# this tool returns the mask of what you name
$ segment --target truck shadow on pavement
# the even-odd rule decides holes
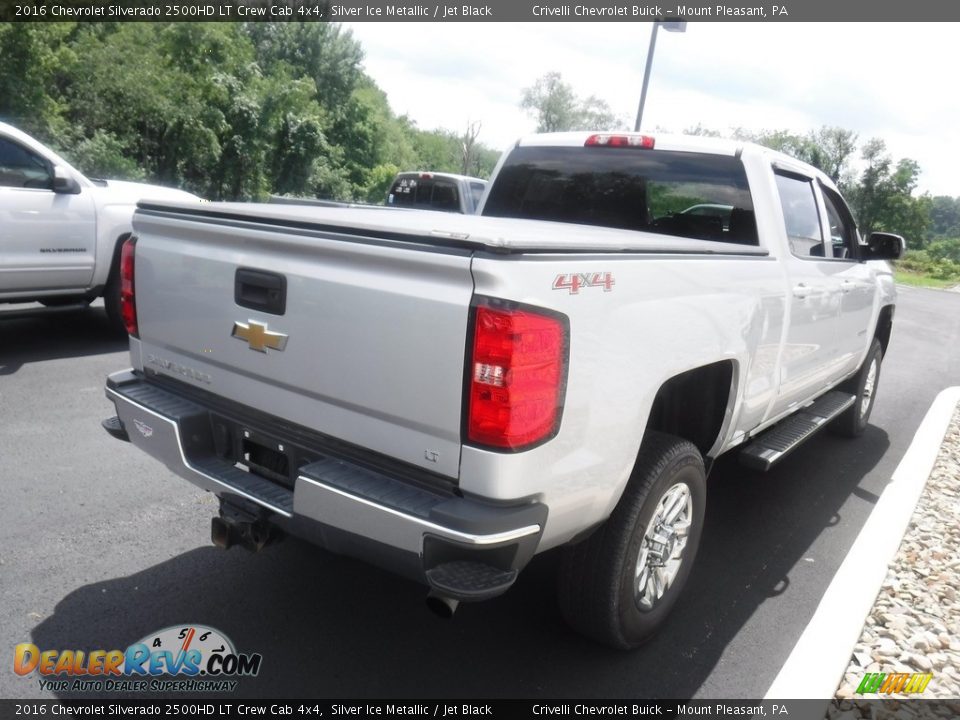
[[[68,308],[46,308],[38,307],[27,309],[0,309],[0,376],[15,374],[24,364],[46,360],[79,357],[124,351],[129,347],[126,335],[119,333],[110,326],[104,308],[95,306],[84,309]]]
[[[490,602],[460,608],[454,621],[439,620],[424,607],[425,590],[418,585],[292,539],[252,556],[239,549],[197,548],[129,576],[91,584],[68,593],[31,634],[39,648],[121,649],[155,631],[173,625],[199,623],[215,627],[231,638],[239,652],[263,654],[260,676],[242,679],[233,697],[422,698],[551,698],[572,697],[687,698],[699,692],[708,697],[757,697],[763,694],[811,615],[842,557],[809,557],[821,532],[844,532],[849,547],[873,505],[854,493],[890,446],[885,432],[872,426],[858,443],[829,436],[818,437],[767,476],[751,473],[727,458],[718,464],[710,481],[707,517],[701,552],[685,593],[664,630],[645,647],[633,652],[612,651],[582,638],[565,627],[555,601],[556,552],[537,557],[508,594]],[[751,682],[718,688],[711,676],[730,642],[756,642],[756,667],[736,670]],[[762,608],[746,634],[757,640],[737,636]],[[66,691],[61,697],[92,697]],[[792,618],[781,626],[778,616]]]

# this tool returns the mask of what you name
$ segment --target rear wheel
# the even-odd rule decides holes
[[[831,426],[831,430],[838,434],[848,437],[857,437],[863,434],[867,426],[875,401],[875,397],[879,381],[882,358],[882,346],[875,338],[858,373],[840,388],[856,396],[854,404],[838,417]]]
[[[621,499],[610,518],[587,539],[564,550],[560,572],[560,607],[567,622],[580,632],[605,644],[624,649],[636,647],[652,637],[662,624],[675,604],[690,573],[702,532],[706,492],[705,473],[702,457],[694,445],[677,437],[655,432],[647,432],[632,475]]]

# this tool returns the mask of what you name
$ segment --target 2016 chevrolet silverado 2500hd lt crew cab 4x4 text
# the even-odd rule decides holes
[[[127,182],[89,179],[44,145],[9,125],[0,123],[0,303],[41,302],[48,305],[87,303],[102,295],[109,315],[117,327],[122,329],[119,307],[119,253],[121,242],[131,233],[131,220],[138,200],[145,198],[165,200],[196,201],[195,195],[169,188]]]
[[[451,612],[458,601],[487,599],[506,591],[535,553],[562,547],[560,605],[570,624],[615,647],[636,647],[663,623],[691,571],[703,524],[706,476],[714,457],[734,451],[751,467],[767,468],[828,422],[846,435],[860,435],[870,415],[894,312],[894,282],[885,261],[903,251],[901,237],[875,234],[862,244],[851,213],[828,177],[801,162],[758,146],[703,138],[573,133],[527,137],[503,155],[477,216],[224,204],[201,205],[141,203],[122,255],[122,289],[134,367],[109,376],[106,391],[117,412],[104,425],[222,500],[213,528],[214,542],[258,548],[283,531],[422,580],[436,609]]]

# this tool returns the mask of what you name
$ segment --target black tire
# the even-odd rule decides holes
[[[838,388],[853,395],[856,399],[853,405],[841,414],[830,426],[830,430],[836,434],[852,438],[859,437],[866,429],[874,404],[879,381],[883,352],[879,340],[874,339],[858,373]]]
[[[563,549],[559,577],[559,597],[562,614],[568,623],[579,632],[600,642],[621,649],[634,648],[649,640],[663,624],[678,598],[690,574],[702,533],[706,493],[705,471],[702,456],[696,447],[686,440],[656,432],[648,432],[643,441],[633,472],[620,501],[607,521],[582,542]],[[681,549],[679,567],[665,591],[647,607],[641,607],[650,599],[635,591],[641,550],[649,546],[644,540],[648,527],[668,492],[680,485],[687,487],[690,505],[684,507],[690,523],[685,546]]]
[[[129,235],[122,237],[118,240],[103,296],[105,309],[109,322],[113,330],[120,334],[127,334],[121,311],[120,252],[124,242]]]

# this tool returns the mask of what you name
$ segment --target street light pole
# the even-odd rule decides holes
[[[685,32],[687,21],[654,21],[651,33],[645,66],[642,86],[637,115],[634,130],[635,132],[639,132],[642,120],[651,70],[659,25],[663,25],[664,29],[671,32]]]

